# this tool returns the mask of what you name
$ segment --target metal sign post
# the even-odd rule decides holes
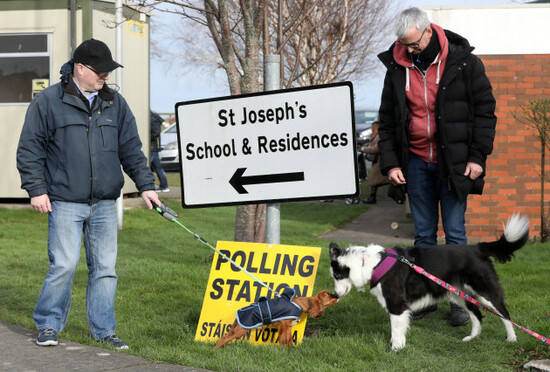
[[[122,0],[115,0],[115,28],[116,26],[115,35],[115,55],[116,61],[122,64],[122,11],[123,9]],[[119,199],[118,197],[116,201],[117,219],[117,226],[118,230],[123,230],[123,215],[124,211],[123,204],[123,189],[121,189]],[[118,68],[116,71],[116,84],[118,87],[119,91],[122,95],[122,69]]]
[[[266,209],[266,243],[273,244],[280,244],[280,203],[268,203]],[[266,55],[264,62],[264,70],[265,74],[264,83],[264,91],[280,90],[280,55]]]

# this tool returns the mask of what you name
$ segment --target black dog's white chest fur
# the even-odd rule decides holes
[[[405,258],[446,282],[472,295],[487,306],[493,308],[505,318],[510,319],[509,314],[504,304],[504,293],[499,283],[498,278],[490,257],[502,262],[509,261],[513,256],[513,252],[522,247],[528,240],[529,222],[527,218],[515,215],[509,219],[502,236],[498,241],[473,245],[451,245],[428,247],[394,248],[397,254]],[[472,333],[462,340],[467,341],[479,335],[481,331],[481,313],[476,306],[458,297],[424,276],[417,273],[407,265],[397,262],[370,291],[390,315],[392,334],[392,350],[399,350],[405,346],[411,312],[422,309],[443,299],[447,299],[467,309],[472,323]],[[383,257],[384,248],[378,245],[354,246],[344,249],[331,242],[330,247],[331,266],[330,270],[335,282],[335,294],[340,297],[345,296],[353,287],[362,288],[370,282],[374,269]],[[510,320],[503,320],[506,329],[508,342],[517,340]]]

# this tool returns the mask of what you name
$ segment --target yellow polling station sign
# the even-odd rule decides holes
[[[297,297],[313,296],[315,279],[320,257],[321,247],[312,247],[219,241],[216,248],[221,252],[268,286],[277,292],[288,286],[294,289]],[[261,284],[216,252],[214,256],[195,337],[195,341],[216,342],[229,331],[236,317],[236,311],[257,301],[261,295],[272,299],[275,295]],[[276,327],[268,326],[250,330],[240,341],[245,341],[254,344],[278,344],[278,332]],[[306,324],[307,314],[303,313],[298,324],[292,328],[292,339],[294,344],[301,344]]]
[[[36,96],[39,93],[46,88],[49,87],[49,79],[32,79],[32,97]]]

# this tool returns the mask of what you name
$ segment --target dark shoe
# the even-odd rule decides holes
[[[126,343],[122,341],[115,335],[111,335],[104,338],[100,340],[100,342],[113,346],[115,349],[120,350],[125,349],[129,349],[129,345]]]
[[[365,204],[376,204],[376,198],[375,196],[371,196],[367,199],[364,199],[363,202]]]
[[[463,326],[469,323],[470,321],[470,317],[467,311],[465,310],[461,307],[453,303],[451,303],[450,324],[452,326]]]
[[[55,330],[51,328],[44,328],[46,329],[39,330],[39,332],[38,336],[36,340],[36,344],[40,346],[54,346],[58,345],[58,341],[57,334]]]
[[[411,319],[416,320],[422,319],[423,318],[427,315],[433,312],[437,311],[438,308],[436,303],[418,311],[413,312],[411,315]]]

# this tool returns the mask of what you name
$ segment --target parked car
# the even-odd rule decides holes
[[[167,128],[161,132],[160,136],[161,142],[161,146],[165,146],[169,143],[173,142],[177,142],[177,126],[175,122],[174,124],[172,124]]]
[[[374,110],[355,110],[355,130],[356,140],[358,148],[369,144],[372,131],[371,128],[372,123],[378,118],[378,111]]]
[[[175,123],[160,133],[160,137],[162,150],[159,153],[159,157],[161,164],[165,171],[180,171],[179,148],[177,138],[177,127]]]

